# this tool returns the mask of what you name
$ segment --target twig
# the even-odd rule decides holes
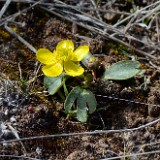
[[[137,156],[147,155],[152,154],[160,153],[160,150],[156,150],[158,151],[154,151],[139,153],[134,154],[119,156],[110,158],[100,159],[103,160],[113,160],[117,159],[130,157]]]
[[[148,11],[148,14],[146,14],[141,18],[136,21],[137,23],[143,21],[145,18],[152,16],[153,14],[155,14],[155,12],[156,12],[160,10],[160,4],[155,5],[155,8],[151,10]],[[160,3],[160,1],[158,1]],[[156,4],[156,3],[155,3]]]
[[[12,0],[6,0],[6,1],[0,12],[0,20],[1,18],[5,12]]]
[[[157,41],[159,44],[160,40],[160,35],[159,31],[160,31],[159,27],[160,23],[159,25],[159,20],[158,15],[160,14],[157,14],[155,18],[156,18],[156,27],[158,40]]]
[[[11,133],[14,133],[14,136],[19,140],[20,140],[20,138],[17,132],[12,126],[8,124],[9,129],[13,132]],[[25,154],[27,153],[27,152],[22,142],[23,141],[19,141],[21,145]]]
[[[137,48],[133,46],[132,46],[129,44],[125,42],[123,42],[123,41],[118,39],[114,37],[111,37],[109,38],[124,45],[128,47],[141,55],[144,56],[148,57],[152,59],[157,59],[157,57],[155,57],[155,56],[141,50],[140,50]]]
[[[68,5],[58,0],[54,0],[54,3],[44,3],[40,1],[39,2],[40,7],[45,10],[62,18],[64,18],[73,23],[73,22],[85,28],[95,32],[99,34],[108,39],[108,38],[112,40],[122,44],[130,48],[140,54],[144,56],[146,56],[153,59],[157,59],[156,57],[139,49],[138,49],[127,42],[122,41],[121,38],[123,37],[128,38],[129,42],[133,40],[143,44],[151,48],[151,47],[154,49],[160,50],[160,48],[159,47],[154,45],[150,45],[137,39],[134,37],[122,32],[114,27],[105,23],[106,22],[101,21],[98,19],[88,15],[89,14],[85,14],[85,13],[78,10],[73,6]],[[45,8],[48,7],[46,6],[50,7],[50,9]],[[35,1],[29,1],[33,3]],[[108,34],[111,32],[112,32],[112,34]],[[57,5],[58,7],[57,9],[56,7]],[[59,8],[60,6],[62,9]],[[71,10],[67,9],[70,8]],[[156,4],[155,2],[154,6]],[[148,7],[147,5],[146,9]],[[51,8],[52,6],[54,8]],[[72,12],[75,11],[74,13]],[[68,16],[63,16],[66,15]],[[32,50],[33,52],[33,47]],[[44,7],[45,5],[46,7]],[[66,11],[65,9],[66,7]]]
[[[96,9],[92,8],[80,7],[75,6],[76,9],[79,9],[89,11],[96,11],[96,10],[103,13],[112,13],[122,15],[126,15],[127,16],[132,15],[130,13],[117,11],[111,10],[98,9],[97,7]]]
[[[158,120],[155,120],[146,124],[140,126],[135,128],[128,129],[112,130],[100,130],[100,131],[98,130],[90,132],[85,132],[69,133],[55,134],[51,135],[39,136],[30,137],[24,138],[16,139],[5,141],[0,142],[0,144],[5,143],[9,143],[21,141],[33,140],[40,139],[49,138],[64,137],[75,136],[90,135],[101,134],[116,133],[131,132],[139,130],[153,125],[159,122],[160,122],[160,119],[156,119]]]
[[[99,97],[106,98],[115,100],[120,101],[131,103],[136,104],[148,106],[155,107],[160,107],[160,105],[157,104],[145,103],[132,100],[125,99],[111,96],[103,95],[97,95],[97,94],[94,96]]]
[[[155,64],[151,61],[149,61],[149,64],[155,68],[160,71],[160,67]]]
[[[22,3],[30,3],[34,0],[12,0],[12,2],[16,2],[17,4],[17,2]],[[0,2],[7,1],[5,0],[0,0]]]
[[[158,142],[145,143],[146,144],[134,145],[130,145],[136,148],[141,148],[143,146],[148,146],[160,144],[160,141],[156,141]]]
[[[18,67],[19,71],[20,80],[23,81],[22,70],[20,64],[21,63],[18,63]]]
[[[97,11],[97,7],[94,1],[95,0],[90,0],[92,4],[95,9],[95,11],[97,15],[97,16],[102,22],[102,19],[100,15],[98,9]]]
[[[73,21],[79,25],[79,23],[83,22],[82,26],[86,25],[84,26],[88,25],[90,28],[92,27],[96,29],[98,29],[98,27],[102,29],[99,29],[99,32],[103,32],[104,35],[105,33],[104,31],[112,32],[116,32],[112,34],[112,36],[114,35],[118,35],[120,40],[119,43],[121,43],[120,37],[124,37],[130,39],[128,40],[133,40],[138,42],[141,43],[142,43],[150,48],[156,49],[160,51],[160,48],[155,45],[149,46],[149,44],[142,41],[121,31],[110,25],[109,25],[102,21],[87,14],[76,9],[75,8],[75,7],[68,5],[58,0],[56,0],[54,1],[61,4],[59,5],[63,5],[63,7],[62,9],[64,10],[55,9],[57,8],[50,9],[46,9],[46,8],[41,6],[41,8],[49,12],[58,16],[61,16],[61,18],[64,18],[68,20],[69,21],[73,22]],[[72,13],[71,11],[65,10],[63,9],[64,8],[68,8],[67,7],[72,9],[79,13]],[[145,56],[148,56],[151,58],[153,58],[153,56],[149,54],[142,51],[141,54],[143,55],[145,53]],[[138,52],[140,51],[137,48],[133,47],[132,48],[132,49],[137,51]],[[61,14],[65,13],[66,12],[66,16],[58,14],[60,13],[61,10]],[[132,46],[128,44],[128,47]],[[91,24],[92,22],[93,26],[91,26]],[[111,36],[109,37],[111,40]],[[124,45],[127,43],[123,43]],[[97,28],[95,26],[96,24]],[[155,56],[154,59],[156,58]],[[115,40],[114,38],[113,40]],[[56,3],[55,5],[56,6]],[[138,16],[138,13],[137,14]]]
[[[68,8],[68,6],[73,7],[75,9],[83,10],[88,11],[96,11],[104,13],[113,13],[117,14],[124,15],[128,16],[131,15],[130,13],[118,11],[111,10],[107,10],[96,8],[97,9],[93,8],[89,8],[77,6],[67,5],[63,3],[63,4],[49,3],[42,3],[44,2],[40,3],[42,5],[46,7],[46,6],[51,7],[55,7]]]
[[[147,9],[154,6],[158,5],[160,2],[160,1],[158,1],[153,4],[149,5],[145,7],[140,10],[138,10],[134,13],[124,19],[122,19],[122,20],[118,22],[114,25],[112,26],[116,27],[123,23],[131,18],[141,14]]]
[[[25,156],[22,155],[22,156],[8,155],[0,155],[0,157],[4,157],[15,158],[21,158],[31,160],[41,160],[39,159]]]
[[[40,1],[34,3],[34,4],[29,7],[22,10],[16,13],[2,19],[0,19],[0,26],[3,26],[6,22],[11,20],[15,18],[23,13],[24,13],[31,9],[35,6],[39,4],[39,2],[40,4],[42,0],[38,0]]]
[[[9,33],[15,37],[22,43],[28,47],[29,49],[35,53],[36,53],[36,49],[30,44],[20,36],[14,31],[9,27],[6,25],[4,27]]]
[[[154,56],[138,49],[125,42],[124,42],[121,40],[109,35],[108,33],[104,32],[105,28],[107,28],[107,30],[112,30],[112,32],[117,32],[117,34],[121,35],[122,38],[123,36],[127,38],[127,35],[121,32],[117,29],[112,27],[113,26],[108,25],[103,22],[99,21],[98,19],[94,18],[91,19],[91,17],[85,14],[85,16],[78,17],[82,20],[80,21],[78,19],[76,21],[75,16],[78,16],[78,14],[71,15],[74,16],[73,18],[72,18],[68,16],[64,17],[64,16],[58,13],[58,10],[53,11],[52,9],[52,11],[47,9],[47,8],[41,6],[42,9],[47,11],[48,12],[49,12],[56,15],[57,16],[67,20],[71,22],[75,21],[75,23],[87,29],[95,32],[103,36],[103,37],[108,39],[108,38],[112,40],[122,44],[134,50],[138,53],[144,56],[146,56],[153,59],[157,59],[158,58]],[[90,25],[91,24],[87,25],[89,24],[82,22],[81,21],[91,21],[92,22],[96,24],[94,25],[100,25],[98,26],[104,29],[100,29]],[[128,36],[128,38],[130,38],[133,36]],[[133,39],[135,39],[134,36]]]

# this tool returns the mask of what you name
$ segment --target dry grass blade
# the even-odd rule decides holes
[[[142,144],[133,146],[134,147],[149,146],[159,145],[160,143],[160,141],[156,141],[158,142],[154,142]]]
[[[144,103],[132,100],[125,99],[116,97],[109,96],[103,95],[96,95],[94,96],[106,98],[109,99],[111,99],[119,101],[127,102],[130,103],[137,104],[145,106],[154,107],[160,107],[160,105],[156,104]],[[105,105],[105,102],[104,103]]]
[[[160,142],[158,133],[159,129],[160,117],[151,117],[149,110],[151,107],[156,108],[160,107],[158,98],[160,93],[155,91],[159,88],[159,62],[157,64],[158,55],[160,51],[159,14],[160,0],[151,4],[147,2],[140,5],[142,8],[138,10],[133,7],[138,4],[134,1],[131,5],[135,12],[131,14],[130,9],[114,8],[114,5],[118,5],[122,3],[115,0],[101,3],[100,1],[90,0],[86,1],[70,0],[63,1],[59,0],[45,1],[47,0],[0,0],[1,4],[5,4],[0,11],[0,26],[5,33],[4,29],[11,35],[8,39],[4,37],[1,41],[4,46],[1,46],[2,54],[2,73],[0,73],[0,100],[1,112],[3,117],[0,123],[5,123],[8,130],[15,134],[10,139],[5,137],[0,138],[1,153],[0,157],[12,159],[21,159],[40,160],[34,157],[49,159],[67,159],[70,152],[72,157],[76,152],[77,147],[71,144],[78,144],[78,150],[84,152],[96,159],[111,157],[106,159],[133,159],[144,158],[152,156],[158,157],[160,152],[159,147]],[[143,66],[148,71],[143,75],[134,77],[135,82],[131,85],[128,79],[129,84],[122,84],[116,81],[104,84],[106,88],[106,92],[102,92],[100,84],[95,80],[97,86],[93,88],[98,105],[97,110],[94,114],[89,116],[88,123],[84,124],[73,121],[72,116],[65,120],[65,116],[62,112],[63,104],[55,95],[51,96],[47,95],[42,83],[43,76],[39,71],[41,67],[34,57],[26,48],[28,47],[32,52],[36,53],[36,47],[55,48],[55,45],[62,39],[72,39],[76,42],[75,47],[82,43],[89,43],[91,52],[104,56],[96,58],[101,62],[108,65],[118,61],[124,58],[133,59],[133,55],[128,52],[132,51],[139,55],[147,57],[138,57]],[[80,26],[76,32],[71,32],[71,27],[66,21],[76,24]],[[94,41],[102,41],[101,49],[94,50]],[[109,20],[103,15],[107,13],[114,13],[115,19]],[[6,11],[10,3],[14,3],[15,9]],[[14,108],[13,116],[7,115],[7,111],[12,111]],[[145,82],[147,88],[143,89],[142,83]],[[12,99],[8,95],[16,92]],[[146,18],[150,21],[147,23],[142,23]],[[13,60],[14,67],[9,70]],[[16,31],[9,26],[16,26]],[[14,78],[19,80],[15,82],[10,79]],[[150,99],[153,95],[158,96],[154,99]],[[114,100],[106,106],[106,102]],[[143,29],[143,34],[137,34]],[[21,42],[23,44],[18,43],[15,38]],[[9,106],[8,103],[16,102]],[[15,71],[15,75],[9,74]],[[24,39],[30,38],[28,42]],[[11,153],[8,147],[12,148]],[[60,18],[67,21],[58,20]],[[20,25],[23,21],[25,25]],[[156,83],[152,85],[152,80]],[[89,154],[87,149],[91,150]],[[107,6],[111,4],[111,8]],[[16,55],[18,57],[11,57]],[[149,60],[152,59],[153,63]],[[54,147],[54,153],[52,152]]]
[[[56,4],[53,8],[51,7],[47,8],[47,6],[41,6],[42,9],[55,15],[64,19],[68,20],[68,21],[76,23],[76,24],[101,35],[108,39],[110,39],[117,42],[127,46],[128,47],[137,52],[141,55],[146,56],[153,59],[157,59],[156,57],[146,52],[136,48],[135,46],[131,45],[131,43],[129,42],[136,41],[139,43],[143,43],[146,46],[160,51],[160,49],[158,46],[144,42],[128,34],[123,32],[119,29],[115,28],[115,27],[104,22],[85,13],[77,9],[76,9],[72,6],[66,4],[60,1],[56,1],[58,0],[54,1],[57,2],[59,6],[57,9]],[[127,39],[128,41],[128,42],[122,40],[122,37]],[[60,7],[61,4],[67,7]],[[63,9],[60,9],[61,8]]]
[[[149,47],[155,50],[155,49],[159,51],[160,51],[160,49],[157,45],[151,44],[149,44],[134,37],[126,33],[125,33],[118,29],[113,25],[109,25],[101,20],[100,18],[100,20],[89,15],[77,9],[73,6],[67,4],[58,0],[54,0],[54,3],[43,3],[43,1],[37,1],[39,2],[31,1],[29,2],[34,3],[32,6],[33,7],[39,4],[40,8],[44,10],[62,18],[75,23],[85,28],[101,35],[105,38],[110,39],[117,42],[122,44],[130,48],[135,51],[141,55],[148,57],[152,59],[156,59],[158,58],[153,55],[148,53],[140,49],[139,49],[131,44],[132,41],[137,41],[138,43],[142,43],[149,48]],[[5,22],[10,20],[16,17],[22,13],[30,9],[31,7],[28,8],[20,12],[1,20],[0,23],[0,25],[3,25]],[[129,18],[135,17],[135,15],[138,15],[140,11],[138,11],[132,15],[129,16]],[[121,37],[125,38],[125,41],[121,39],[123,38]],[[31,50],[34,51],[36,51],[32,48]],[[154,4],[154,5],[158,4],[158,2]],[[145,10],[147,8],[146,6]],[[144,9],[141,10],[144,11]],[[97,12],[96,12],[97,14],[99,13]]]
[[[159,3],[155,3],[155,5],[153,9],[149,10],[148,10],[147,14],[146,14],[141,18],[136,21],[137,23],[143,21],[145,18],[150,17],[160,10],[160,1],[157,2]]]
[[[15,129],[10,125],[8,123],[8,128],[13,132],[15,137],[18,139],[20,139],[18,132],[15,130],[17,129]],[[23,143],[20,141],[20,143],[23,149],[25,155],[27,153],[26,149]]]
[[[95,12],[97,15],[98,19],[102,21],[102,19],[100,15],[98,9],[97,11],[97,7],[96,4],[94,0],[90,0],[93,6],[94,6]]]
[[[139,127],[128,129],[112,130],[105,130],[89,132],[75,133],[68,133],[56,134],[52,135],[40,136],[31,137],[16,139],[5,141],[0,142],[0,144],[5,143],[3,142],[7,143],[11,143],[13,142],[24,141],[31,140],[48,138],[63,137],[75,136],[86,135],[104,134],[112,133],[112,134],[116,133],[131,132],[139,130],[145,128],[149,126],[151,126],[159,122],[160,122],[160,119],[156,119],[158,120],[155,120],[144,125],[139,126]]]
[[[32,3],[34,1],[30,0],[22,0],[24,1],[20,0],[12,0],[12,2],[18,3],[16,2],[23,3]],[[0,2],[3,2],[7,0],[5,0],[0,0]]]
[[[7,9],[12,0],[7,0],[3,7],[2,8],[0,12],[0,20]]]
[[[0,26],[2,26],[7,23],[7,22],[12,20],[17,17],[23,13],[24,13],[31,9],[40,3],[42,0],[38,0],[40,1],[36,2],[32,5],[31,6],[24,9],[16,13],[4,18],[0,19]]]
[[[16,38],[22,43],[28,47],[32,52],[36,53],[36,49],[30,44],[19,35],[9,27],[6,25],[3,27],[12,35]]]
[[[111,10],[107,10],[96,8],[97,9],[93,8],[79,7],[75,6],[74,8],[85,11],[98,11],[104,13],[113,13],[121,15],[125,15],[128,16],[132,14],[124,12],[123,12]],[[65,7],[65,6],[64,5],[64,7]]]
[[[39,159],[25,156],[22,155],[22,156],[8,155],[0,155],[0,157],[7,158],[15,158],[22,159],[35,160],[41,160]]]
[[[125,158],[129,157],[127,158],[131,157],[135,157],[139,156],[148,155],[159,153],[160,153],[160,150],[156,150],[158,151],[153,151],[140,153],[127,155],[119,156],[110,158],[102,159],[100,160],[113,160],[121,158]]]
[[[146,10],[152,7],[156,6],[160,4],[160,1],[158,1],[156,2],[141,9],[136,11],[136,12],[123,19],[112,26],[116,27],[120,25],[130,19],[134,17],[136,17],[142,14],[145,14],[145,16],[147,11]]]

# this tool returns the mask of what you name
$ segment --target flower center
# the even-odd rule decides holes
[[[59,60],[65,62],[63,61],[67,61],[71,59],[72,51],[71,51],[67,49],[61,49],[63,50],[58,50],[56,54],[57,54],[57,58],[58,62]]]

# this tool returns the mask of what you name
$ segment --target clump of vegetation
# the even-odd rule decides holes
[[[45,48],[41,48],[37,51],[36,56],[39,61],[43,64],[42,70],[45,76],[44,79],[44,84],[48,89],[49,95],[53,95],[57,92],[65,102],[64,105],[65,113],[69,116],[76,117],[79,121],[83,122],[87,121],[88,114],[92,114],[96,109],[97,104],[96,99],[94,95],[90,89],[91,82],[96,78],[94,75],[98,63],[93,55],[89,51],[89,46],[85,45],[84,46],[80,46],[74,51],[74,43],[70,40],[64,40],[59,42],[52,54],[52,52]],[[125,80],[131,78],[140,73],[141,73],[140,64],[138,61],[133,61],[130,60],[126,61],[122,61],[114,64],[108,69],[106,68],[100,78],[107,80]],[[93,67],[90,68],[88,64],[93,63]],[[60,89],[63,85],[64,95]],[[85,68],[81,67],[80,60],[82,64]],[[69,92],[67,88],[71,88]],[[73,82],[74,80],[74,84],[69,82]]]

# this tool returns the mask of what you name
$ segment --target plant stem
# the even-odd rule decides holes
[[[65,97],[61,91],[59,89],[57,92],[60,97],[61,97],[64,102],[66,98]]]
[[[63,87],[66,98],[67,97],[69,93],[68,94],[68,90],[65,83],[66,82],[66,78],[64,78],[63,81]]]

